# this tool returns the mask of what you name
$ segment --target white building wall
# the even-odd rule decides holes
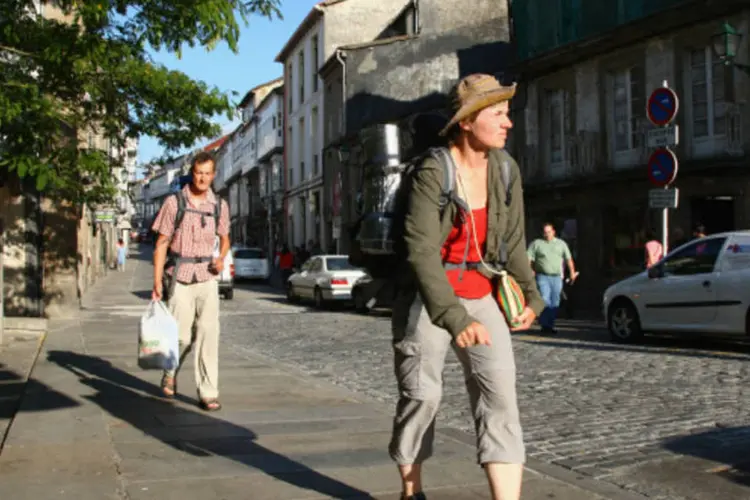
[[[292,245],[306,244],[309,239],[323,243],[324,233],[322,223],[317,231],[311,201],[315,192],[322,200],[322,159],[324,118],[323,113],[323,85],[318,76],[318,69],[324,61],[323,36],[323,22],[319,21],[305,36],[285,61],[286,89],[285,94],[288,100],[290,93],[292,97],[292,112],[288,114],[285,131],[289,166],[287,175],[288,216],[292,218],[293,225],[288,235],[289,241]],[[304,51],[304,74],[300,73],[299,57],[300,51]],[[318,43],[318,59],[314,60],[313,39],[317,36]],[[304,80],[305,99],[300,103],[300,79]],[[317,118],[313,124],[313,109],[317,109]],[[318,164],[315,170],[313,163],[316,156]],[[317,80],[317,89],[314,90],[313,82]]]
[[[272,94],[258,111],[258,136],[257,157],[261,158],[274,148],[283,147],[283,119],[282,115],[283,105],[283,96],[276,94]]]

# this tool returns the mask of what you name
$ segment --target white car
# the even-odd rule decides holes
[[[235,279],[259,279],[266,280],[269,276],[269,267],[265,252],[259,248],[235,248],[234,253]]]
[[[738,231],[713,235],[692,241],[677,248],[648,270],[612,285],[604,292],[603,305],[606,320],[612,339],[621,342],[634,342],[641,338],[644,332],[696,332],[738,334],[750,334],[750,231]]]
[[[348,301],[352,299],[352,287],[357,280],[366,275],[364,271],[349,264],[347,255],[320,255],[311,258],[303,264],[301,269],[290,276],[286,285],[288,301],[295,302],[301,299],[313,299],[317,307],[323,307],[326,302],[341,301]]]

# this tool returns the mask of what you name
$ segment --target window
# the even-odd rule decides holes
[[[300,164],[300,182],[304,182],[307,178],[305,170],[305,152],[306,148],[305,133],[305,126],[304,117],[300,117],[299,122],[298,131],[299,135],[299,139],[297,143],[299,152]]]
[[[312,172],[313,176],[317,175],[319,171],[319,167],[318,162],[319,161],[317,152],[318,150],[318,124],[319,118],[318,107],[313,107],[311,115],[311,139],[312,147],[314,152],[313,157]]]
[[[660,266],[665,276],[672,275],[689,275],[704,274],[713,272],[714,266],[718,256],[722,249],[726,240],[723,236],[693,243],[672,255],[667,258]]]
[[[272,129],[275,130],[277,126],[276,116],[273,116],[272,119]]]
[[[300,51],[298,57],[298,64],[299,86],[299,104],[303,103],[305,100],[305,90],[304,86],[305,76],[305,68],[304,51]]]
[[[614,148],[615,152],[627,151],[641,147],[642,139],[639,128],[645,112],[645,85],[644,70],[642,66],[636,66],[614,73],[612,80],[613,84],[613,129]]]
[[[288,167],[288,171],[287,176],[288,174],[289,187],[295,186],[294,185],[294,179],[292,163],[293,162],[289,161],[287,163]],[[290,143],[292,139],[294,131],[293,132],[293,127],[290,126],[288,135]]]
[[[714,58],[710,47],[690,51],[690,72],[692,115],[692,135],[696,138],[709,137],[726,134],[726,130],[725,111],[726,113],[725,76],[729,74],[719,60]]]
[[[288,87],[287,91],[288,97],[288,111],[290,114],[293,110],[293,68],[291,63],[287,67],[288,79]]]
[[[265,254],[262,250],[256,249],[242,249],[234,252],[234,260],[242,260],[246,259],[248,260],[261,259],[265,259]]]
[[[313,55],[312,64],[312,71],[313,69],[312,78],[312,91],[317,93],[319,84],[318,79],[317,70],[319,62],[319,40],[317,35],[312,38],[312,57]]]
[[[310,272],[321,272],[323,269],[323,263],[321,258],[314,258],[309,261],[311,263],[310,266]]]
[[[332,271],[355,270],[356,268],[349,263],[348,258],[344,257],[330,257],[326,259],[327,270]]]
[[[549,162],[552,164],[560,164],[564,162],[565,151],[564,150],[564,95],[562,90],[556,90],[547,92],[547,112],[549,132]]]

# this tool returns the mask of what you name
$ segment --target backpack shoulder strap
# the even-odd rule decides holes
[[[215,229],[218,235],[218,233],[220,217],[221,217],[222,207],[224,202],[223,201],[220,197],[216,196],[217,202],[214,206],[214,214],[213,214],[215,222]]]
[[[511,203],[512,199],[512,178],[511,180],[512,171],[509,158],[511,156],[503,149],[501,152],[501,172],[503,183],[505,187],[505,205],[509,207]]]
[[[440,207],[441,211],[451,202],[455,202],[463,207],[463,201],[455,195],[455,189],[456,165],[448,149],[444,147],[431,148],[428,154],[439,162],[442,168],[443,174],[442,190],[440,196]]]
[[[174,223],[174,227],[173,234],[175,234],[180,227],[184,218],[185,213],[187,206],[187,200],[185,195],[183,191],[179,191],[175,194],[177,205],[177,210],[175,216]]]

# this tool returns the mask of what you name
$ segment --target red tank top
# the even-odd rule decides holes
[[[476,229],[479,252],[476,246],[472,232],[472,224],[467,212],[464,223],[459,214],[449,235],[441,250],[441,255],[443,262],[459,264],[463,261],[466,245],[470,245],[466,262],[480,262],[480,256],[479,251],[484,252],[487,233],[487,208],[483,207],[472,211]],[[476,299],[484,297],[492,292],[492,286],[491,281],[476,270],[464,270],[460,281],[461,269],[446,270],[447,277],[457,296],[468,299]]]

